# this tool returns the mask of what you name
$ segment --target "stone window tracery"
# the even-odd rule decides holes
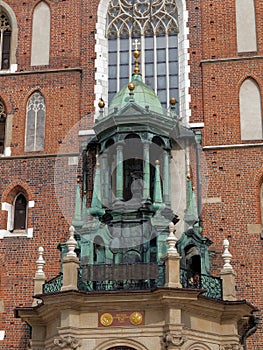
[[[11,25],[7,16],[4,12],[0,10],[0,68],[1,70],[5,70],[9,69],[10,63],[10,55],[11,35]]]
[[[131,76],[133,67],[132,49],[134,39],[138,38],[140,42],[141,58],[141,70],[145,83],[153,88],[158,95],[164,108],[168,107],[171,96],[178,99],[178,34],[177,11],[175,0],[152,0],[148,1],[144,0],[137,1],[131,0],[122,1],[118,0],[111,0],[108,9],[108,22],[107,26],[108,48],[109,98],[109,102],[114,94],[121,89],[124,85],[128,83]]]
[[[26,152],[33,151],[40,151],[44,149],[45,122],[46,107],[44,98],[40,92],[36,92],[31,95],[28,101],[27,106],[26,126],[25,149]]]

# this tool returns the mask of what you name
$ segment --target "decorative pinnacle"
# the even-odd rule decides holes
[[[77,243],[74,237],[75,228],[72,225],[69,230],[70,236],[67,242],[66,243],[68,250],[67,255],[65,256],[70,257],[75,257],[77,256],[74,250],[76,249]]]
[[[176,254],[177,252],[177,250],[175,246],[177,240],[175,234],[174,235],[175,227],[175,226],[173,222],[170,222],[169,227],[169,232],[170,232],[168,237],[167,237],[166,241],[169,246],[168,251],[167,249],[168,254],[171,253]]]
[[[222,255],[224,262],[223,270],[233,270],[232,265],[230,264],[232,256],[228,249],[229,247],[229,241],[226,239],[224,239],[223,242],[224,251]]]
[[[140,51],[138,49],[138,45],[139,47],[140,43],[137,38],[134,43],[131,45],[135,46],[135,51],[134,49],[133,55],[135,59],[135,64],[134,73],[136,74],[140,74],[139,63],[138,59],[140,56]]]
[[[45,259],[44,261],[43,256],[44,249],[43,247],[39,247],[38,249],[39,255],[38,260],[36,262],[37,268],[36,275],[39,276],[44,276],[44,273],[43,268],[45,264]]]

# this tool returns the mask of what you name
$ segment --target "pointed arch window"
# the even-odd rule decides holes
[[[6,109],[4,104],[2,100],[0,98],[0,154],[2,154],[4,153],[5,141],[5,137],[6,119]]]
[[[40,151],[44,149],[45,122],[46,109],[45,102],[44,98],[40,92],[36,92],[31,95],[28,101],[27,106],[26,127],[25,150],[26,152],[35,151]]]
[[[16,198],[14,204],[14,230],[24,230],[26,229],[27,209],[27,200],[24,194],[20,193]]]
[[[237,38],[237,48],[239,53],[246,52],[253,52],[257,51],[257,41],[256,24],[255,5],[254,0],[236,0],[236,16]]]
[[[239,98],[240,106],[240,116],[241,140],[259,140],[263,138],[263,131],[262,108],[261,93],[258,85],[254,79],[248,78],[243,83],[240,88]]]
[[[0,10],[0,68],[1,70],[5,70],[9,69],[10,65],[10,56],[11,38],[11,34],[12,30],[11,29],[11,25],[8,16],[2,11],[4,10]]]
[[[157,94],[164,108],[168,107],[170,98],[175,97],[178,101],[178,34],[177,9],[175,0],[166,0],[146,1],[142,3],[138,0],[124,2],[120,0],[111,0],[109,5],[107,18],[108,22],[107,28],[108,46],[109,99],[110,102],[114,94],[121,89],[124,85],[128,83],[131,76],[133,67],[132,48],[134,39],[139,39],[141,54],[141,70],[145,83],[153,88]]]
[[[41,1],[34,9],[33,18],[32,39],[31,62],[31,66],[44,65],[49,65],[50,45],[50,9],[48,5],[45,1]]]

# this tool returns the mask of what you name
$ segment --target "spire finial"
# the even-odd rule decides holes
[[[75,230],[74,226],[70,226],[69,231],[70,236],[67,242],[66,243],[68,250],[66,257],[76,257],[75,249],[77,245],[77,243],[74,237],[74,234]]]
[[[44,261],[43,256],[44,249],[43,247],[39,247],[38,249],[39,255],[38,260],[36,262],[37,268],[36,275],[39,276],[45,276],[43,269],[43,268],[45,264],[45,259]]]
[[[140,51],[138,49],[138,45],[139,47],[140,43],[137,38],[136,40],[135,38],[135,42],[131,45],[135,46],[135,48],[133,54],[133,55],[135,59],[135,64],[134,73],[136,74],[140,74],[139,64],[139,60],[138,59],[140,56]]]
[[[232,256],[228,249],[229,247],[229,243],[228,239],[224,239],[223,242],[224,251],[222,255],[224,262],[223,270],[233,270],[232,265],[230,264]]]

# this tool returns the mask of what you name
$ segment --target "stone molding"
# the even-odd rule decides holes
[[[219,350],[243,350],[243,346],[239,344],[229,344],[225,345],[221,345]]]
[[[77,339],[73,337],[69,336],[64,337],[60,336],[59,338],[54,339],[54,345],[57,345],[59,348],[67,350],[74,350],[80,347],[80,341]]]
[[[169,349],[170,346],[174,347],[178,347],[182,346],[185,342],[186,341],[186,337],[184,336],[179,332],[173,332],[167,331],[163,336],[162,342],[164,347],[164,349]]]

